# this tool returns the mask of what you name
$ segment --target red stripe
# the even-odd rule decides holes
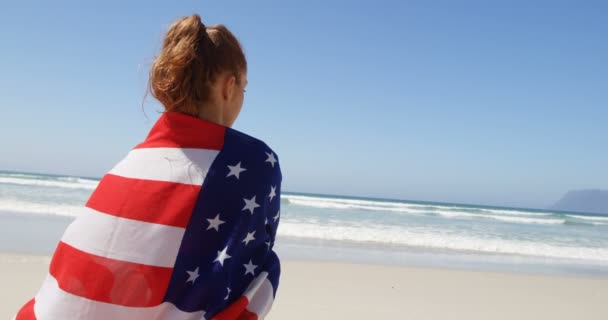
[[[17,315],[15,319],[16,320],[36,320],[34,309],[35,300],[33,299],[23,306]]]
[[[185,228],[188,224],[200,190],[200,186],[181,184],[180,183],[148,180],[127,178],[110,174],[106,174],[88,201],[86,206],[100,212],[123,218],[165,225]]]
[[[175,112],[164,112],[153,127],[145,141],[134,148],[154,148],[163,147],[186,148],[196,148],[217,150],[221,150],[223,147],[226,127],[218,124],[191,116]]]
[[[246,309],[249,303],[248,299],[244,296],[243,296],[237,300],[230,305],[215,316],[211,320],[256,320],[258,319],[257,315],[251,312]]]
[[[65,291],[74,295],[96,301],[132,307],[150,307],[158,305],[162,302],[171,278],[172,268],[155,267],[101,257],[92,255],[60,242],[53,257],[50,267],[50,273],[57,281],[60,288]]]
[[[237,319],[238,320],[257,320],[258,318],[257,314],[254,313],[249,311],[250,310],[245,309],[239,316]]]

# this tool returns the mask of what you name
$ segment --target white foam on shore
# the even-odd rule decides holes
[[[42,215],[58,216],[77,217],[83,209],[83,206],[73,205],[50,204],[36,203],[11,199],[9,199],[0,201],[0,211],[13,212]]]
[[[28,186],[55,187],[59,188],[78,189],[92,190],[96,188],[98,184],[98,181],[94,180],[80,178],[74,177],[69,177],[61,178],[50,180],[45,180],[31,179],[16,177],[0,177],[0,183],[7,184],[12,184]]]
[[[438,230],[409,230],[396,226],[368,226],[364,228],[354,225],[323,225],[301,222],[282,221],[278,231],[280,236],[289,236],[303,238],[368,243],[374,243],[380,245],[392,245],[450,250],[469,251],[481,253],[508,254],[555,258],[580,259],[595,261],[608,262],[608,248],[595,248],[571,246],[566,246],[530,241],[506,239],[484,238],[482,239],[470,236],[449,233]]]

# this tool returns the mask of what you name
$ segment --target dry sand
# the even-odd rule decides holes
[[[276,300],[267,320],[292,319],[446,319],[486,320],[497,319],[586,319],[608,319],[608,279],[602,278],[551,276],[448,270],[314,262],[284,261],[281,282]],[[38,289],[47,271],[49,258],[8,255],[0,255],[0,319],[10,319],[23,303],[32,298]]]

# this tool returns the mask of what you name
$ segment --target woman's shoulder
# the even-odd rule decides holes
[[[265,142],[261,140],[239,131],[231,128],[227,128],[225,136],[225,142],[219,157],[220,157],[222,165],[225,161],[232,168],[236,168],[235,166],[256,174],[255,184],[263,184],[268,188],[279,185],[282,180],[281,168],[279,158],[274,151]]]
[[[232,128],[227,128],[227,136],[230,136],[231,140],[244,147],[247,149],[256,149],[261,150],[272,153],[275,157],[279,158],[276,153],[268,144],[261,140],[245,133]]]

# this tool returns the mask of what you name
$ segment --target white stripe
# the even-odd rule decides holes
[[[120,306],[96,301],[76,296],[66,292],[59,288],[57,282],[51,275],[48,275],[35,299],[34,309],[36,320],[65,320],[67,319],[76,320],[164,320],[168,319],[175,320],[199,320],[204,318],[204,312],[196,312],[190,313],[179,310],[176,306],[170,303],[166,302],[154,307],[140,308]]]
[[[247,309],[251,312],[257,314],[259,319],[263,319],[267,314],[270,310],[272,306],[274,298],[273,294],[274,292],[272,285],[267,278],[268,274],[269,273],[263,272],[255,279],[254,279],[246,291],[244,295],[248,298],[249,302]]]
[[[62,238],[63,242],[84,252],[103,257],[146,265],[173,268],[185,230],[184,228],[175,227],[127,219],[106,214],[87,208],[67,229]]]
[[[129,178],[173,182],[195,185],[201,186],[211,165],[219,153],[217,150],[201,149],[159,148],[144,148],[131,150],[127,156],[108,173]]]
[[[267,278],[268,274],[266,271],[260,273],[257,277],[252,280],[247,288],[243,294],[249,301],[251,301],[261,285],[263,281]]]

